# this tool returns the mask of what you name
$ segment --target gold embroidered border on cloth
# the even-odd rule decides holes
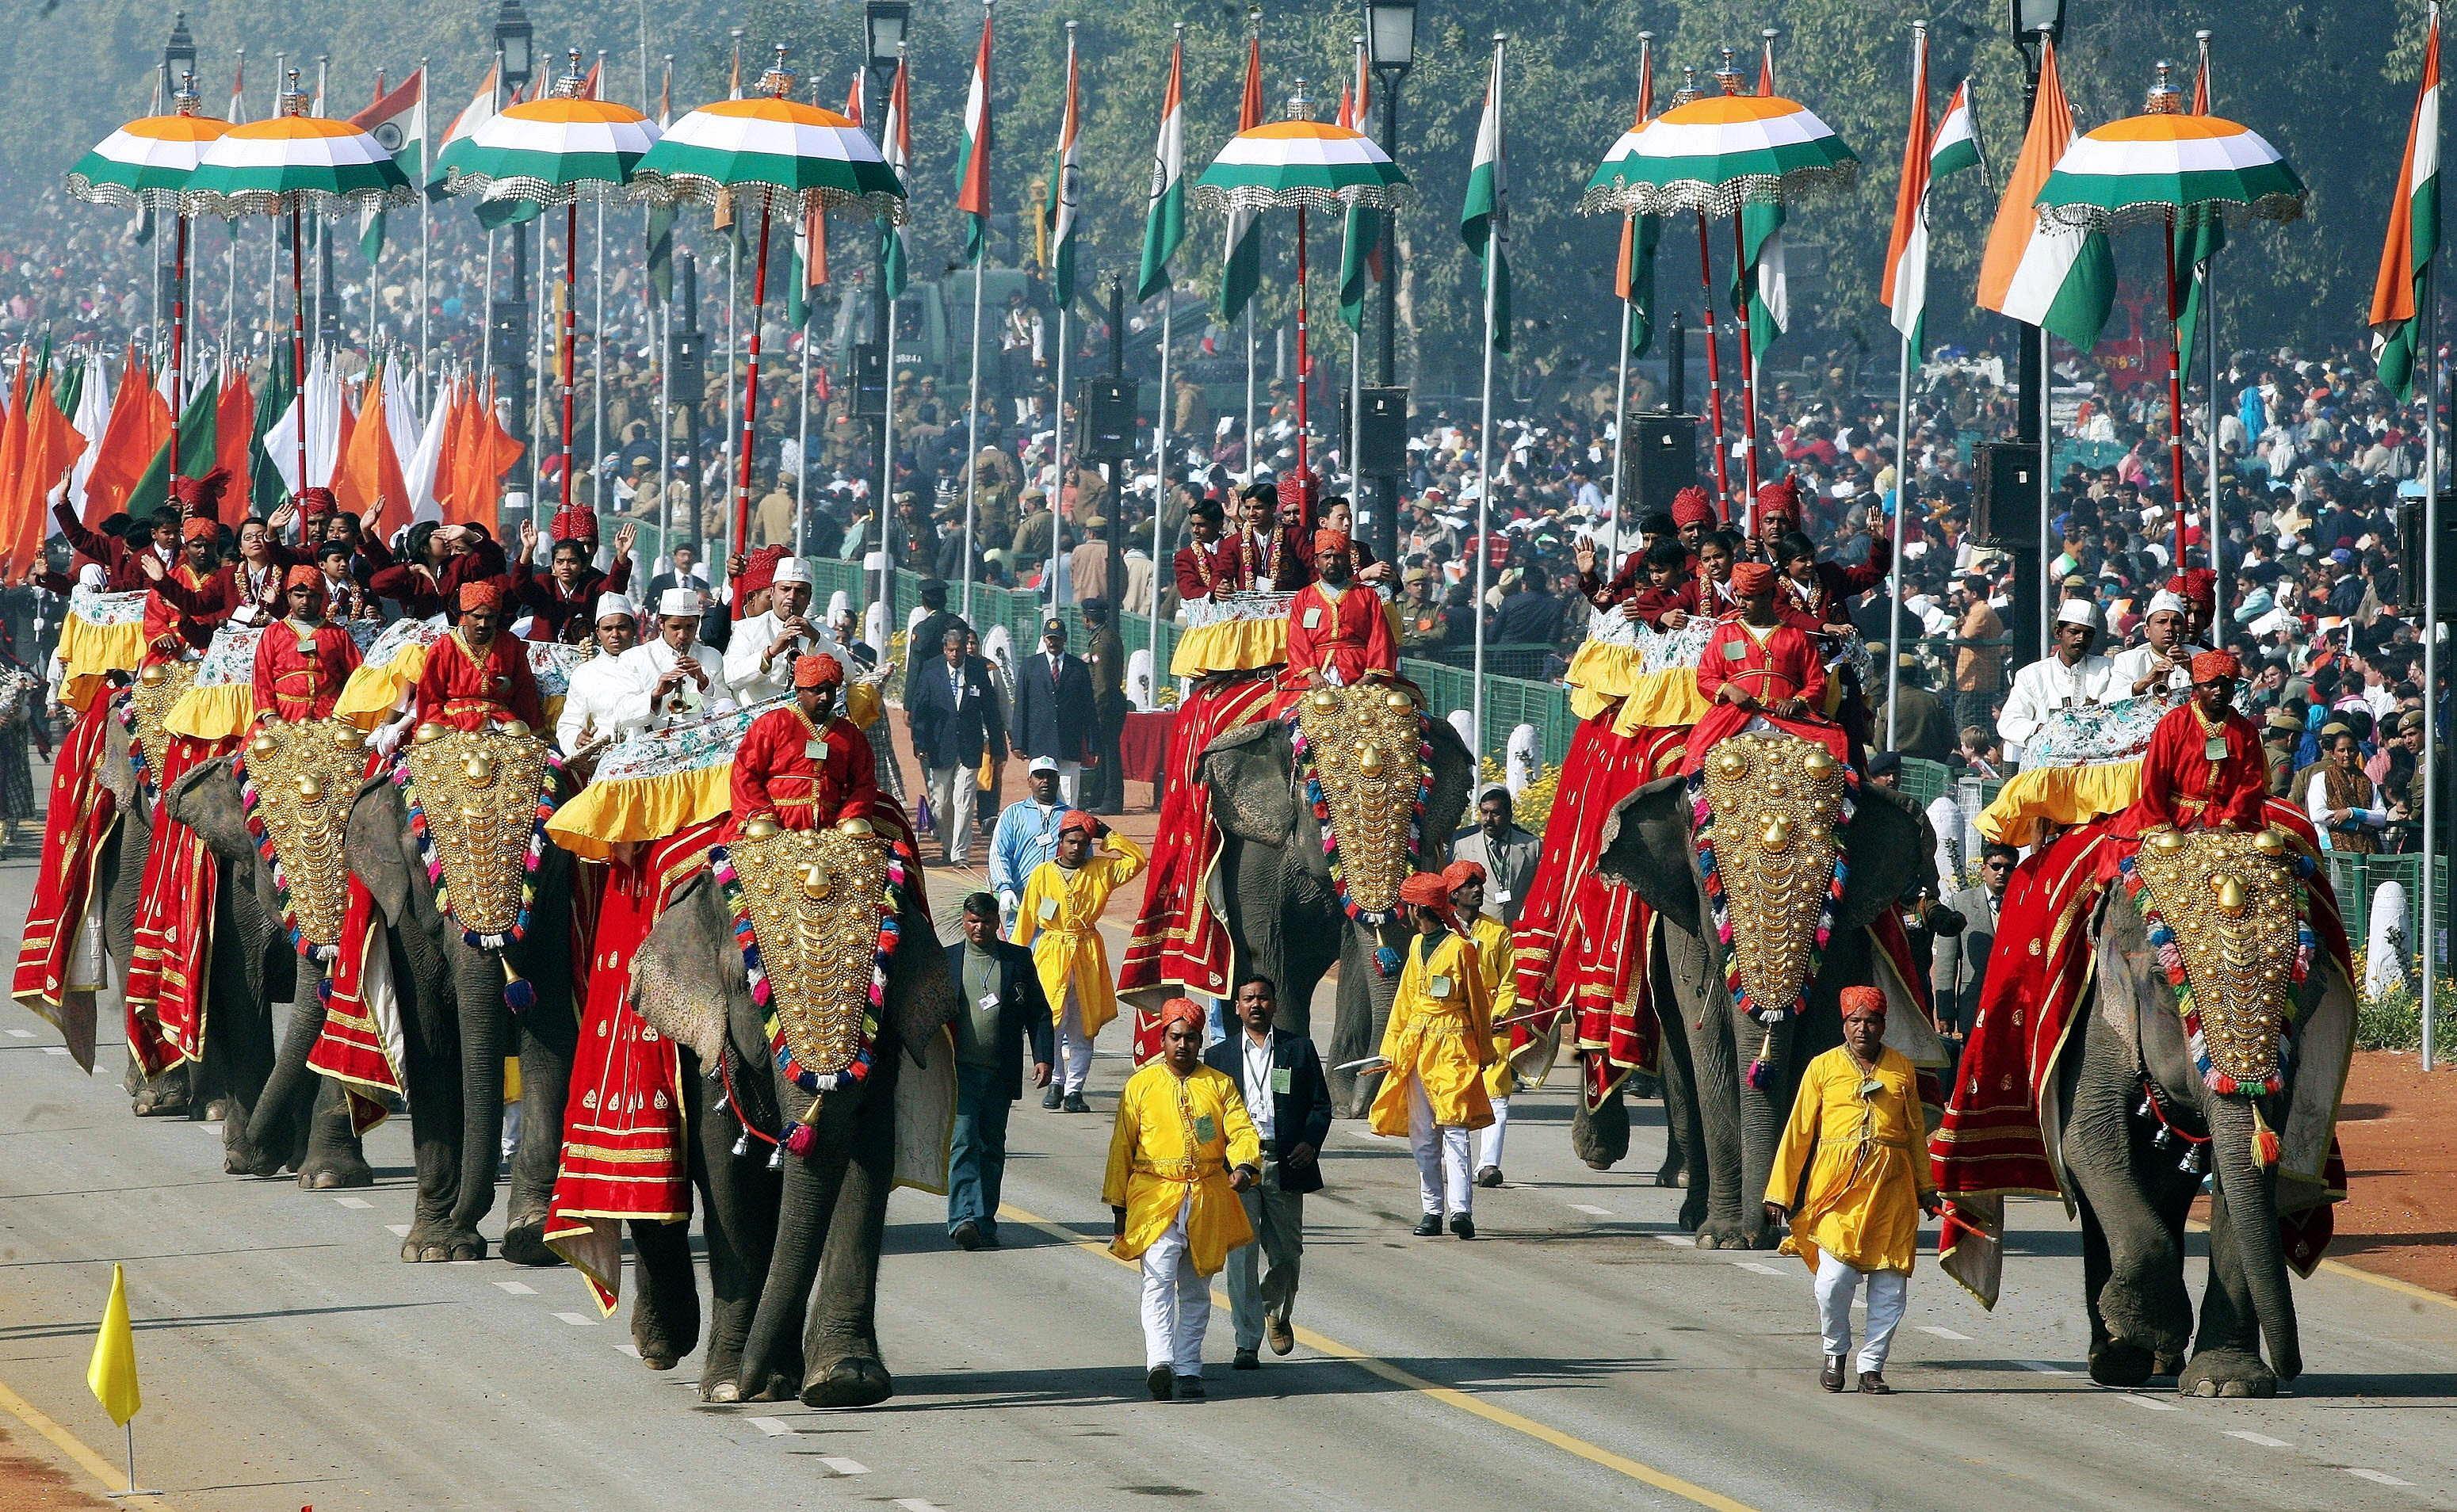
[[[1751,1001],[1777,1005],[1793,1001],[1806,985],[1838,858],[1846,779],[1844,767],[1822,746],[1787,734],[1745,731],[1718,741],[1703,764],[1703,795],[1712,818],[1713,862],[1725,902],[1731,937],[1726,947]]]
[[[1391,685],[1368,682],[1346,688],[1318,687],[1296,700],[1296,720],[1319,786],[1348,898],[1356,908],[1378,914],[1394,909],[1412,862],[1412,827],[1424,774],[1422,725],[1413,697]]]
[[[191,660],[150,664],[140,673],[131,695],[134,728],[132,735],[150,781],[161,771],[170,737],[163,724],[174,703],[196,683],[199,664]]]
[[[889,848],[885,840],[832,828],[744,835],[729,847],[772,996],[772,1011],[796,1062],[809,1072],[824,1076],[847,1069],[862,1049],[883,922],[888,911]]]
[[[412,745],[405,758],[452,919],[466,932],[510,935],[522,920],[539,806],[548,776],[549,744],[535,734],[511,735],[499,728],[483,733],[444,730]]]
[[[2134,864],[2151,902],[2175,937],[2210,1064],[2241,1086],[2256,1087],[2277,1071],[2280,1041],[2293,1014],[2293,987],[2299,942],[2298,886],[2288,847],[2278,831],[2164,831],[2145,837]]]
[[[282,875],[288,907],[304,943],[330,948],[341,941],[351,876],[343,843],[347,820],[367,763],[364,736],[350,723],[329,718],[300,721],[268,719],[259,723],[245,751],[246,774],[255,794],[255,816]]]

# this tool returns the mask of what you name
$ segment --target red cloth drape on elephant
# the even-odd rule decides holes
[[[58,753],[52,777],[40,860],[12,975],[12,997],[58,1025],[73,1046],[83,1046],[86,1070],[92,1070],[93,1024],[83,1024],[81,1036],[63,1019],[73,963],[70,958],[92,900],[96,856],[118,817],[115,796],[101,780],[113,698],[98,693],[79,715]],[[120,864],[140,867],[143,858],[129,856]]]
[[[200,764],[226,756],[237,745],[236,736],[208,741],[174,735],[159,767],[152,843],[145,858],[137,900],[134,946],[125,984],[126,1010],[132,1021],[152,1015],[169,1055],[164,1065],[145,1065],[149,1050],[133,1036],[141,1025],[132,1024],[132,1044],[147,1075],[156,1074],[167,1066],[204,1057],[207,1028],[207,977],[218,877],[218,863],[195,830],[170,818],[164,798],[181,777]]]
[[[1200,778],[1202,754],[1220,736],[1268,714],[1276,687],[1270,675],[1200,681],[1173,715],[1161,791],[1161,806],[1142,903],[1121,966],[1117,988],[1123,994],[1169,988],[1216,997],[1229,996],[1230,942],[1224,922],[1210,910],[1206,895],[1209,875],[1220,855],[1220,834],[1211,818],[1211,791]]]

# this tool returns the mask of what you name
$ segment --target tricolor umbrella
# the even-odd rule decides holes
[[[906,218],[904,183],[862,130],[845,115],[787,97],[795,79],[783,68],[784,48],[780,46],[756,95],[705,105],[675,121],[640,163],[634,178],[646,194],[710,205],[730,195],[738,210],[757,205],[759,225],[734,505],[733,540],[741,542],[747,531],[769,226],[774,213],[800,217],[842,207],[857,207],[896,224]]]
[[[1799,102],[1772,93],[1744,94],[1727,51],[1724,69],[1716,75],[1724,93],[1702,97],[1693,87],[1683,87],[1675,105],[1644,126],[1623,134],[1597,170],[1579,204],[1582,212],[1661,216],[1687,210],[1697,217],[1702,277],[1709,310],[1708,369],[1718,491],[1729,491],[1717,346],[1712,337],[1712,298],[1706,222],[1709,217],[1732,217],[1736,256],[1745,260],[1741,213],[1748,204],[1790,204],[1820,192],[1844,189],[1857,178],[1858,159],[1827,123]],[[1745,298],[1735,300],[1741,346],[1742,406],[1747,434],[1754,440],[1754,396],[1750,377],[1752,344]],[[1758,482],[1755,445],[1746,449],[1745,491],[1753,502]]]
[[[566,209],[566,256],[559,372],[562,428],[561,505],[568,509],[573,494],[572,450],[578,205],[582,202],[639,198],[633,173],[658,138],[659,129],[640,112],[619,103],[584,97],[579,51],[569,52],[569,71],[551,98],[511,105],[481,124],[446,169],[444,186],[449,193],[479,193],[486,201],[520,200]]]
[[[418,194],[381,141],[348,122],[306,114],[307,99],[293,70],[278,114],[266,120],[232,127],[207,149],[181,197],[187,211],[226,217],[258,214],[288,217],[292,260],[294,376],[303,384],[306,372],[299,224],[302,214],[338,216],[350,211],[405,205]],[[306,487],[306,430],[302,407],[297,452],[299,487]]]
[[[1414,199],[1414,190],[1407,176],[1365,134],[1346,126],[1312,121],[1304,114],[1311,102],[1301,93],[1289,101],[1289,118],[1258,124],[1234,135],[1195,183],[1196,203],[1233,213],[1290,207],[1296,211],[1297,373],[1296,477],[1309,524],[1314,495],[1307,462],[1307,393],[1309,384],[1307,215],[1310,210],[1344,213],[1352,208],[1394,210]]]
[[[185,404],[183,370],[189,219],[180,197],[207,148],[231,129],[228,122],[199,114],[193,74],[187,74],[175,97],[175,114],[138,118],[121,127],[81,158],[68,176],[67,186],[76,197],[94,203],[169,212],[175,217],[175,264],[170,366],[175,406]],[[176,478],[179,466],[177,426],[174,425],[169,445],[169,473]]]
[[[2303,214],[2304,184],[2276,148],[2261,135],[2232,120],[2186,112],[2162,62],[2142,114],[2109,123],[2072,140],[2035,199],[2042,224],[2100,231],[2147,222],[2165,229],[2165,275],[2171,333],[2181,323],[2174,233],[2212,221],[2289,220]],[[2182,570],[2184,483],[2178,341],[2172,336],[2168,355],[2171,490],[2176,506],[2176,564]]]

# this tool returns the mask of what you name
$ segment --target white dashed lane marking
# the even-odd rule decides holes
[[[626,1343],[613,1346],[615,1350],[636,1360],[642,1357],[636,1345]]]
[[[1738,1268],[1761,1274],[1771,1276],[1782,1275],[1782,1272],[1776,1268],[1758,1261],[1740,1260],[1730,1262]]]
[[[1958,1341],[1972,1341],[1971,1336],[1951,1328],[1937,1325],[1915,1325],[1918,1331],[1942,1338]]]
[[[1660,1242],[1673,1247],[1695,1248],[1695,1239],[1693,1235],[1682,1233],[1659,1233],[1652,1235]]]
[[[11,1038],[30,1039],[34,1037],[34,1031],[19,1027],[11,1027],[7,1031]]]
[[[2179,1410],[2175,1403],[2152,1397],[2136,1393],[2121,1393],[2125,1399],[2148,1410],[2163,1412],[2172,1412]]]
[[[338,1196],[333,1199],[338,1205],[347,1209],[362,1211],[371,1211],[375,1205],[365,1199],[355,1196]]]
[[[789,1424],[778,1419],[768,1417],[755,1417],[745,1420],[766,1435],[772,1437],[788,1436],[794,1431]]]
[[[944,1512],[937,1504],[919,1498],[904,1498],[894,1501],[891,1504],[901,1512]]]
[[[2361,1467],[2344,1467],[2346,1474],[2377,1484],[2398,1487],[2410,1487],[2413,1483],[2384,1472]]]
[[[1596,1217],[1610,1217],[1614,1215],[1611,1210],[1591,1204],[1581,1203],[1571,1203],[1570,1207],[1574,1211]]]
[[[502,1280],[493,1283],[498,1289],[514,1295],[537,1295],[534,1289],[526,1284],[516,1280]]]
[[[2070,1376],[2072,1372],[2064,1368],[2043,1362],[2031,1360],[2014,1361],[2020,1368],[2041,1374],[2054,1376]]]
[[[387,1230],[396,1236],[406,1238],[410,1232],[411,1225],[403,1224],[386,1225]]]
[[[577,1312],[556,1312],[553,1315],[566,1323],[575,1326],[596,1326],[599,1320]]]
[[[42,1046],[45,1055],[67,1057],[70,1052],[66,1046]]]
[[[2240,1430],[2226,1430],[2227,1435],[2261,1447],[2273,1448],[2286,1448],[2290,1446],[2284,1441],[2255,1431],[2238,1429]]]
[[[856,1460],[841,1457],[820,1457],[818,1462],[836,1475],[844,1477],[861,1476],[870,1473],[868,1467]]]

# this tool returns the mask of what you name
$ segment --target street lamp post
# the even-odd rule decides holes
[[[2009,21],[2013,39],[2025,61],[2024,119],[2026,133],[2035,109],[2042,57],[2038,42],[2041,35],[2061,46],[2065,15],[2065,0],[2009,0]],[[2020,334],[2016,394],[2017,442],[2034,447],[2044,446],[2044,428],[2040,420],[2040,399],[2046,379],[2038,327],[2016,322]],[[2043,472],[2046,460],[2043,452],[2040,463]]]
[[[890,540],[894,498],[893,375],[889,362],[894,303],[889,293],[883,232],[881,253],[874,278],[870,358],[857,352],[854,367],[854,411],[859,416],[868,365],[876,363],[879,412],[876,433],[880,441],[873,511],[876,544],[882,561],[878,592],[884,622],[892,634],[895,619],[894,593],[896,566]],[[886,127],[891,90],[907,43],[911,10],[910,0],[866,0],[864,14],[868,87],[865,114],[884,156],[893,153]],[[887,656],[887,635],[882,635],[878,653]]]
[[[163,49],[161,81],[157,92],[164,110],[178,109],[175,103],[182,92],[192,87],[197,56],[195,41],[185,23],[184,10],[175,11],[175,23]],[[155,271],[153,293],[155,303],[153,325],[155,341],[161,340],[161,312],[166,309],[176,309],[184,297],[184,257],[176,251],[167,262],[162,255],[170,249],[158,238],[155,243]],[[186,224],[182,216],[177,239],[183,253]],[[174,398],[175,410],[184,403],[184,394]]]
[[[501,360],[510,368],[511,410],[523,443],[534,442],[529,392],[531,344],[527,339],[529,288],[527,230],[526,221],[515,221],[511,227],[511,291],[502,309],[492,313],[495,326],[512,333]],[[533,29],[520,0],[502,0],[493,33],[502,62],[502,82],[507,97],[517,96],[533,78]]]
[[[1413,66],[1418,0],[1364,0],[1369,58],[1380,89],[1383,105],[1380,144],[1386,155],[1396,159],[1401,82]],[[1394,208],[1382,213],[1381,255],[1384,286],[1380,313],[1379,383],[1387,388],[1395,386],[1395,304],[1398,275]],[[1380,477],[1371,519],[1370,542],[1381,561],[1398,560],[1399,478]]]

